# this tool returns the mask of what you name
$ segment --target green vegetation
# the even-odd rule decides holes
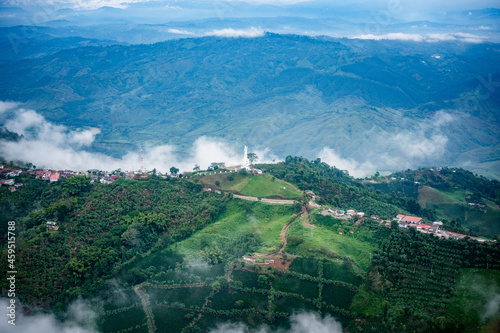
[[[420,202],[425,198],[426,208],[415,208],[416,198],[383,193],[317,161],[290,158],[284,163],[266,166],[270,174],[256,176],[233,174],[231,180],[226,173],[197,178],[161,180],[154,176],[141,180],[117,180],[112,185],[91,184],[83,175],[52,184],[24,175],[20,177],[26,184],[13,194],[4,187],[0,188],[0,219],[5,226],[8,219],[15,219],[19,239],[16,265],[19,270],[18,290],[23,303],[54,310],[60,315],[71,301],[79,297],[90,299],[99,294],[98,329],[104,332],[147,332],[152,327],[158,331],[193,332],[209,331],[221,321],[241,322],[255,330],[262,324],[274,329],[285,328],[292,313],[303,310],[333,315],[351,332],[375,331],[380,332],[493,332],[500,315],[497,311],[487,312],[487,305],[500,289],[500,250],[496,244],[480,243],[469,240],[444,240],[409,229],[405,230],[368,218],[358,220],[333,218],[322,214],[323,208],[307,210],[304,202],[294,205],[283,205],[237,199],[228,194],[205,191],[200,183],[208,181],[221,188],[238,185],[241,191],[252,189],[252,182],[271,184],[264,190],[271,194],[280,174],[302,190],[312,189],[328,207],[353,208],[388,216],[397,212],[417,211],[432,215],[431,205],[464,207],[476,193],[464,188],[446,189],[420,188]],[[287,244],[280,254],[283,228],[288,222]],[[45,224],[47,220],[59,222],[59,231],[48,231]],[[243,254],[257,257],[255,265],[242,259]],[[493,198],[486,199],[480,196],[492,211]],[[8,252],[4,246],[1,259],[5,265]],[[276,263],[264,264],[265,258],[274,258]],[[289,264],[287,269],[272,267]]]
[[[370,268],[370,256],[375,250],[382,239],[388,235],[389,231],[385,226],[376,225],[373,231],[366,227],[353,227],[354,222],[341,220],[330,217],[317,214],[313,214],[312,222],[315,228],[306,227],[299,223],[293,223],[289,230],[289,237],[297,237],[302,240],[298,245],[287,243],[287,251],[291,253],[306,256],[316,256],[338,260],[352,260],[355,266],[364,273]]]
[[[360,211],[365,212],[368,216],[372,214],[377,215],[383,219],[391,219],[398,214],[405,213],[425,217],[431,220],[435,218],[433,210],[422,208],[415,198],[400,196],[395,193],[385,193],[377,192],[344,173],[342,170],[332,167],[318,159],[312,161],[299,157],[294,157],[288,156],[283,163],[272,164],[268,165],[260,165],[259,167],[264,168],[277,177],[297,185],[300,190],[311,190],[320,197],[316,200],[320,203],[332,205],[339,208],[353,209]]]
[[[386,238],[373,258],[374,264],[360,293],[355,298],[352,306],[360,306],[359,310],[371,317],[374,323],[363,324],[357,323],[352,326],[357,331],[371,327],[379,327],[380,322],[384,323],[387,330],[407,331],[456,332],[463,331],[464,325],[448,317],[447,312],[453,311],[452,298],[455,297],[453,303],[467,302],[463,291],[467,282],[458,283],[458,279],[463,268],[472,268],[476,269],[489,268],[500,269],[500,250],[490,245],[466,240],[460,241],[440,240],[435,237],[417,232],[411,228],[407,231],[393,228],[390,236]],[[378,301],[382,301],[382,307],[369,308]],[[498,281],[494,281],[491,285],[498,289]]]
[[[251,202],[234,199],[227,206],[225,211],[216,222],[196,233],[191,237],[174,245],[177,252],[181,255],[203,260],[204,255],[200,250],[212,248],[219,248],[222,252],[225,259],[236,257],[254,252],[266,253],[274,250],[280,246],[280,233],[283,227],[291,218],[295,212],[292,206],[286,205],[272,205],[255,202]]]
[[[96,292],[104,287],[105,281],[115,275],[126,261],[134,261],[153,250],[160,249],[185,238],[215,219],[224,209],[227,197],[201,191],[201,186],[183,182],[150,180],[141,182],[120,180],[110,185],[94,185],[91,190],[85,184],[85,178],[74,177],[59,184],[44,184],[39,180],[30,180],[26,186],[11,195],[1,195],[2,200],[13,203],[14,208],[2,212],[2,221],[15,217],[17,221],[18,238],[24,240],[17,247],[18,280],[23,281],[17,285],[21,300],[28,303],[53,305],[83,295]],[[57,220],[60,226],[59,231],[47,232],[45,220]],[[138,271],[130,280],[136,284],[149,275]],[[2,252],[3,277],[5,278],[7,250]],[[42,207],[29,212],[29,207]],[[6,278],[0,284],[5,287]],[[2,193],[8,189],[1,188]]]
[[[461,269],[457,285],[456,295],[450,299],[449,306],[441,320],[440,324],[441,328],[447,328],[447,332],[494,332],[500,320],[500,314],[494,310],[500,296],[500,271],[496,270],[474,269]]]
[[[218,174],[208,175],[200,177],[200,182],[207,185],[215,185],[223,190],[230,191],[244,195],[262,198],[295,199],[302,197],[302,192],[293,185],[287,182],[278,179],[268,174],[256,175],[251,175],[247,174],[243,175],[239,173],[233,174],[224,173],[222,174]],[[219,185],[215,184],[219,181]]]

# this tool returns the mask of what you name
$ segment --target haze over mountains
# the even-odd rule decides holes
[[[193,144],[201,137],[238,149],[245,144],[260,150],[269,149],[269,160],[294,155],[323,159],[360,177],[369,173],[433,165],[458,165],[494,178],[499,178],[499,90],[500,68],[498,9],[483,9],[487,2],[466,6],[460,1],[453,11],[436,6],[430,12],[423,1],[418,7],[407,2],[363,4],[362,11],[355,5],[340,7],[318,2],[287,4],[179,1],[174,3],[156,2],[123,4],[118,7],[83,8],[55,3],[49,6],[2,7],[1,43],[5,51],[0,58],[0,100],[25,103],[21,107],[35,110],[45,121],[72,129],[95,128],[90,142],[71,149],[76,152],[83,148],[118,158],[141,147],[169,147],[179,161],[193,154]],[[40,139],[36,130],[11,149],[3,149],[2,154],[9,159],[25,147],[22,141]],[[4,113],[2,124],[15,116]],[[65,150],[67,146],[55,145],[54,150]],[[24,26],[6,27],[20,23]]]

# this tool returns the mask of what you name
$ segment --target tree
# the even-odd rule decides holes
[[[196,163],[193,169],[193,171],[199,171],[200,170],[200,166],[197,164]]]
[[[62,187],[71,195],[76,195],[82,192],[88,191],[92,187],[90,183],[90,179],[85,176],[77,175],[79,176],[76,176],[64,179],[62,183]]]
[[[259,275],[257,281],[260,286],[265,287],[267,286],[268,282],[268,277],[265,275],[261,275],[263,274]]]
[[[249,159],[251,164],[253,164],[254,161],[258,160],[258,156],[254,153],[248,153],[247,156],[248,160]]]
[[[179,169],[173,166],[170,168],[170,173],[173,175],[177,175],[177,174],[179,171]]]
[[[215,181],[215,186],[220,187],[221,184],[220,181],[216,180],[218,181]]]

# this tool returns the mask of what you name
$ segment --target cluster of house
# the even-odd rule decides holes
[[[2,165],[0,165],[0,176],[3,178],[8,178],[6,179],[0,179],[0,186],[9,186],[9,191],[14,192],[20,187],[24,185],[23,183],[16,183],[14,179],[11,179],[20,176],[22,172],[22,170],[13,168],[7,168]]]
[[[245,261],[249,261],[248,262],[254,263],[256,262],[256,258],[252,256],[249,256],[245,255],[241,258]],[[268,265],[274,263],[274,259],[264,259],[263,262],[264,264]]]
[[[207,172],[202,172],[198,174],[201,175],[216,174],[218,173],[222,174],[223,173],[235,173],[242,169],[238,167],[228,167],[222,166],[217,169],[214,169],[210,167],[207,170]],[[263,174],[263,170],[255,168],[252,166],[248,166],[250,167],[245,168],[248,174],[249,173],[255,175],[259,175]]]
[[[418,217],[408,216],[401,214],[397,214],[396,219],[400,227],[404,228],[413,227],[418,231],[424,233],[433,234],[440,238],[451,239],[462,239],[466,237],[466,235],[442,229],[443,223],[440,221],[435,221],[431,223],[422,223],[422,218]],[[470,238],[475,239],[480,242],[484,242],[485,240],[480,238],[472,237]]]
[[[422,217],[407,216],[402,214],[397,214],[396,219],[398,222],[399,226],[403,228],[414,227],[419,231],[426,233],[437,233],[443,224],[441,221],[436,221],[431,224],[422,223]]]
[[[356,216],[361,217],[362,217],[366,214],[363,212],[356,212],[355,210],[349,209],[351,210],[347,210],[333,209],[329,208],[327,212],[337,217],[347,217],[347,218]]]

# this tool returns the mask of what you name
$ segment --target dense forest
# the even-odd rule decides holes
[[[2,225],[6,226],[7,220],[15,220],[18,233],[17,265],[19,272],[19,293],[21,300],[28,303],[46,306],[61,305],[67,300],[98,291],[104,281],[119,273],[122,264],[135,260],[149,251],[153,251],[185,238],[212,221],[223,211],[227,196],[204,192],[200,185],[182,181],[152,179],[141,181],[120,180],[107,186],[101,184],[91,185],[90,179],[83,176],[75,176],[57,184],[49,184],[45,181],[34,179],[23,179],[27,184],[20,190],[10,194],[5,186],[0,189]],[[44,221],[57,221],[60,227],[57,233],[48,231]],[[2,266],[7,264],[5,251],[2,258]],[[2,279],[2,289],[6,286],[6,279]],[[7,268],[3,266],[2,274],[6,274]]]

